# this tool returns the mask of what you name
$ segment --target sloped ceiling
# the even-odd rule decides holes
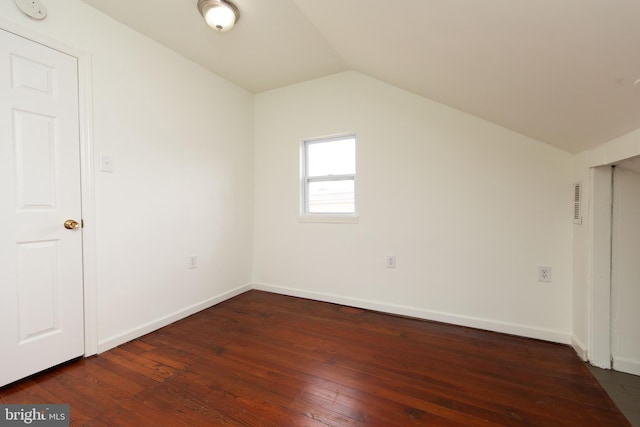
[[[417,94],[466,112],[573,153],[596,146],[640,127],[640,84],[633,86],[640,76],[640,0],[368,0],[234,0],[242,15],[235,29],[226,33],[217,33],[206,26],[196,7],[197,0],[83,0],[84,2],[246,89],[256,93],[348,70],[358,71]]]

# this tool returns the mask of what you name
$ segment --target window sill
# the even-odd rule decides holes
[[[359,223],[359,214],[300,214],[298,218],[298,222],[307,223]]]

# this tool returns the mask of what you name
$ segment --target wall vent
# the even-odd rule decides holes
[[[573,184],[574,190],[574,197],[573,218],[573,222],[576,224],[582,224],[582,182],[576,182]]]

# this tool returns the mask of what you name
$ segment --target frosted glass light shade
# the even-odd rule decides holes
[[[217,30],[222,32],[230,30],[238,20],[239,15],[237,9],[231,4],[223,0],[198,0],[198,8],[209,26]]]
[[[216,7],[213,7],[208,10],[206,14],[205,19],[208,25],[217,30],[222,31],[227,31],[231,29],[235,23],[235,15],[231,9],[225,6],[220,6]]]

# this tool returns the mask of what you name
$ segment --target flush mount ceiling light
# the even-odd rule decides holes
[[[224,0],[198,0],[197,7],[209,26],[221,32],[229,31],[239,19],[239,11],[233,4]]]

